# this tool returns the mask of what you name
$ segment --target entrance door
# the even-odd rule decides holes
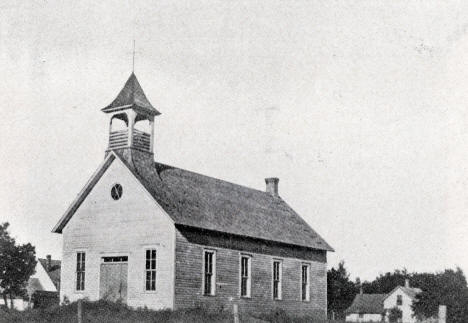
[[[121,301],[126,303],[127,299],[127,274],[128,266],[127,262],[102,262],[100,269],[100,298],[103,299],[116,302],[117,301]]]

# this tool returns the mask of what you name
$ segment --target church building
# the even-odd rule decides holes
[[[294,316],[314,316],[325,319],[327,304],[327,252],[333,251],[329,244],[304,221],[278,194],[278,178],[266,178],[266,191],[261,191],[156,162],[154,158],[154,118],[160,115],[147,98],[133,72],[119,94],[111,104],[101,110],[109,116],[109,140],[104,160],[54,227],[53,232],[63,234],[60,294],[61,300],[75,301],[79,298],[119,300],[133,307],[147,307],[153,309],[174,309],[202,307],[214,310],[231,310],[236,303],[240,312],[269,312],[281,309]]]

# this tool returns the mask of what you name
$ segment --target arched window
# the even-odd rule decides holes
[[[150,134],[151,130],[150,124],[149,120],[145,119],[141,120],[137,120],[134,126],[136,130],[142,131],[146,133]]]
[[[126,114],[124,113],[120,114],[118,114],[113,116],[111,120],[110,131],[113,132],[117,131],[126,130],[128,126],[128,119]]]

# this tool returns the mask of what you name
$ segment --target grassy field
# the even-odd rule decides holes
[[[128,307],[123,304],[119,304],[102,301],[96,302],[83,302],[83,323],[126,323],[135,322],[148,323],[157,322],[180,323],[186,322],[193,323],[203,323],[208,322],[231,323],[234,321],[231,313],[226,312],[214,313],[210,313],[202,309],[183,310],[173,311],[156,311],[141,309],[135,310]],[[77,322],[77,303],[70,303],[72,304],[61,306],[57,306],[46,309],[34,309],[21,312],[13,310],[0,309],[0,322],[4,322],[53,323],[70,323]],[[283,313],[272,313],[271,315],[265,316],[260,319],[245,315],[240,317],[240,322],[263,323],[269,322],[276,323],[340,323],[342,322],[330,322],[316,321],[310,318],[294,318],[288,317]]]

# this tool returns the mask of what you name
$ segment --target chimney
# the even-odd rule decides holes
[[[405,279],[405,286],[406,288],[410,288],[410,284],[409,279]]]
[[[50,271],[51,267],[51,255],[49,254],[50,255],[46,255],[46,270],[49,271]]]
[[[279,178],[272,177],[274,178],[267,178],[265,179],[266,185],[266,192],[267,192],[276,197],[278,196],[278,188]]]

